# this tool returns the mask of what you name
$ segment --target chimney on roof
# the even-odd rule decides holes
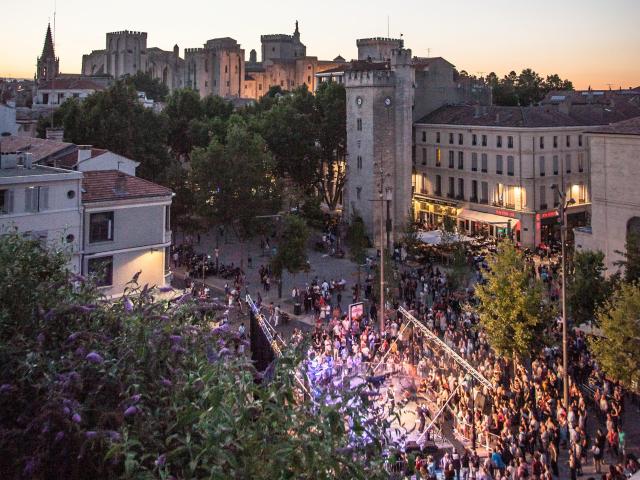
[[[63,142],[64,134],[64,128],[58,128],[48,127],[50,128],[46,128],[46,139],[54,141]]]
[[[571,98],[568,94],[565,99],[561,102],[560,102],[558,106],[558,110],[562,113],[566,115],[570,115],[572,103]],[[591,103],[590,100],[589,103]]]
[[[78,147],[78,151],[77,162],[78,164],[92,157],[92,146],[90,145],[79,145]]]
[[[26,152],[22,154],[22,160],[24,168],[28,169],[32,169],[33,167],[33,160],[32,153],[30,152]]]
[[[126,192],[126,175],[118,170],[114,188],[114,192],[119,195],[124,195]]]

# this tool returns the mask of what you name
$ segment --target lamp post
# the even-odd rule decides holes
[[[379,196],[378,200],[373,201],[380,201],[380,223],[379,227],[380,231],[379,243],[380,259],[380,299],[379,316],[380,334],[383,333],[385,325],[384,319],[385,303],[385,294],[384,290],[385,286],[384,274],[385,246],[385,231],[387,231],[387,242],[389,242],[390,234],[390,225],[389,206],[392,198],[392,192],[391,188],[385,188],[384,184],[385,180],[385,175],[381,160],[379,166],[379,187],[378,192]],[[389,218],[385,223],[385,199],[387,202],[387,215]]]
[[[561,297],[562,319],[562,346],[563,368],[563,400],[565,408],[568,408],[569,393],[568,356],[568,324],[566,312],[566,278],[565,274],[566,264],[566,250],[565,246],[566,240],[566,208],[570,205],[574,204],[575,200],[571,198],[567,202],[565,192],[556,185],[552,185],[552,189],[556,190],[560,199],[559,209],[558,207],[559,220],[561,227]]]
[[[381,165],[380,170],[380,188],[379,192],[380,208],[380,287],[380,302],[379,315],[380,335],[382,336],[385,327],[384,312],[385,303],[384,296],[384,246],[384,210],[383,203],[384,199],[383,195],[384,189],[384,173]]]
[[[392,225],[391,212],[390,210],[392,198],[393,193],[391,188],[387,187],[385,190],[386,210],[386,238],[387,246],[386,244],[387,251],[391,251],[391,239]]]

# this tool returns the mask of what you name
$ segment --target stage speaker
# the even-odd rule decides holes
[[[253,312],[250,309],[250,339],[251,357],[255,367],[259,372],[263,372],[274,359],[274,353],[272,348],[264,333],[260,327],[257,319]]]

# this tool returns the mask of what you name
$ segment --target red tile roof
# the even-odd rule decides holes
[[[70,153],[75,153],[77,150],[77,146],[71,143],[63,142],[32,137],[25,137],[13,135],[0,138],[0,147],[2,152],[31,152],[33,162],[37,162],[54,158],[59,158]]]
[[[75,151],[54,160],[56,161],[54,166],[71,169],[78,164],[78,151]],[[91,148],[91,156],[88,158],[94,158],[109,151],[105,149]]]
[[[84,172],[84,177],[82,183],[83,192],[82,199],[83,203],[125,200],[152,197],[160,197],[171,196],[172,192],[170,189],[141,178],[132,176],[116,170],[106,170],[104,171],[90,171]]]
[[[105,88],[94,81],[84,78],[57,78],[51,81],[43,83],[39,88],[41,90],[92,90],[97,91],[102,90]]]
[[[627,120],[615,123],[595,129],[591,130],[590,133],[608,134],[625,135],[640,135],[640,116]]]
[[[640,107],[627,102],[618,102],[614,105],[572,105],[569,110],[564,112],[555,105],[547,105],[524,107],[494,106],[487,107],[467,105],[451,106],[443,106],[417,121],[418,124],[434,124],[507,127],[522,128],[534,128],[580,126],[590,127],[607,124],[628,119],[640,115]]]

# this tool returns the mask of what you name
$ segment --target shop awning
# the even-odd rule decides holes
[[[420,231],[417,235],[418,240],[425,244],[432,245],[440,245],[443,241],[443,232],[440,230],[436,230],[432,231]],[[466,236],[454,233],[449,236],[449,241],[454,242],[468,242],[472,240],[471,238]]]
[[[458,218],[477,222],[497,225],[501,224],[505,226],[510,220],[513,227],[519,221],[518,219],[489,213],[476,211],[464,208],[459,214]]]

